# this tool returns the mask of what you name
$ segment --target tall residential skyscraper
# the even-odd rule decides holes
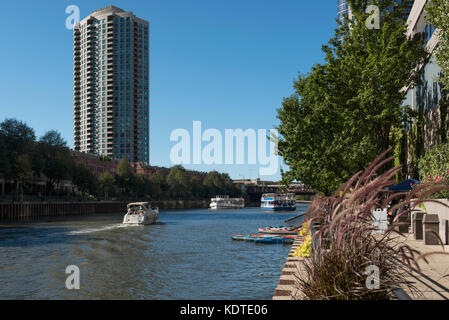
[[[338,0],[337,7],[337,12],[338,20],[343,23],[344,21],[344,16],[349,16],[350,14],[350,10],[347,0]]]
[[[348,3],[348,0],[338,0],[337,5],[337,16],[339,21],[343,23],[344,21],[344,16],[348,16],[350,19],[352,16],[351,9]],[[396,4],[400,4],[402,0],[396,0]],[[407,16],[410,11],[408,9]],[[413,4],[414,0],[412,3]]]
[[[135,16],[132,12],[127,12],[112,5],[92,13],[75,26],[74,31],[74,150],[84,152],[107,156],[114,158],[125,158],[133,162],[149,163],[149,23]]]

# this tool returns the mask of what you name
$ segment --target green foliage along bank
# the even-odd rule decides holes
[[[67,201],[92,199],[90,200],[111,199],[124,200],[128,199],[151,200],[197,200],[208,199],[219,194],[226,194],[232,196],[241,196],[241,191],[233,183],[228,174],[215,172],[203,173],[188,171],[181,166],[175,166],[169,169],[160,168],[148,175],[137,174],[126,159],[122,159],[118,162],[115,172],[106,171],[102,176],[98,176],[82,164],[76,162],[67,144],[58,132],[51,130],[37,140],[34,130],[21,121],[14,119],[6,119],[0,125],[0,200],[8,200],[23,201],[25,196],[32,201],[53,199]],[[66,188],[68,180],[70,187]],[[109,158],[103,161],[111,161]]]
[[[401,138],[397,138],[394,131],[410,122],[414,112],[402,105],[406,94],[401,89],[418,81],[421,72],[415,67],[426,61],[427,55],[423,47],[424,41],[418,36],[412,39],[406,37],[406,21],[407,13],[413,2],[409,0],[403,1],[398,5],[393,7],[393,1],[382,0],[378,2],[381,10],[380,29],[370,29],[365,25],[369,15],[364,12],[370,1],[349,1],[354,16],[352,20],[339,25],[334,37],[323,48],[325,59],[324,64],[316,64],[308,74],[301,74],[294,83],[294,94],[283,101],[282,106],[278,111],[280,140],[278,151],[291,170],[282,174],[286,183],[295,179],[301,181],[313,189],[328,195],[355,173],[362,170],[382,152],[390,148],[394,149]],[[397,158],[402,160],[401,150],[396,149]]]
[[[443,143],[435,146],[422,157],[419,159],[418,164],[419,175],[421,180],[423,183],[432,182],[440,183],[444,185],[449,185],[449,143]],[[449,191],[443,190],[430,195],[429,198],[444,199],[449,199]]]

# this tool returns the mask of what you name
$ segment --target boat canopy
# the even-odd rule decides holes
[[[410,179],[405,181],[404,181],[396,185],[389,187],[388,190],[391,191],[403,192],[410,191],[412,190],[414,185],[417,184],[421,184],[421,182],[417,180]]]
[[[148,207],[149,203],[147,202],[142,202],[138,203],[131,203],[127,205],[127,208],[130,208],[134,206],[143,206]]]

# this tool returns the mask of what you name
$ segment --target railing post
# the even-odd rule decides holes
[[[423,227],[423,231],[424,241],[425,245],[439,245],[440,243],[439,232],[439,216],[436,214],[426,214],[425,216],[424,214]]]

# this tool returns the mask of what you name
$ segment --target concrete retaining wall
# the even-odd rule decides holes
[[[277,286],[274,293],[273,300],[296,300],[301,299],[301,294],[296,287],[296,280],[298,275],[301,271],[301,261],[306,258],[299,258],[293,256],[297,248],[301,246],[304,240],[304,237],[298,235],[294,242],[290,251],[283,269]]]
[[[126,213],[126,207],[129,202],[84,202],[50,203],[25,203],[0,203],[0,220],[20,221],[21,220],[32,220],[47,217],[78,216],[112,213]],[[209,208],[209,201],[203,200],[173,200],[171,201],[156,201],[152,202],[152,206],[157,207],[162,210],[188,209]]]
[[[127,203],[121,202],[80,202],[78,203],[0,203],[0,220],[10,220],[14,221],[17,220],[36,219],[44,217],[75,216],[78,216],[95,214],[114,213],[125,212]]]

